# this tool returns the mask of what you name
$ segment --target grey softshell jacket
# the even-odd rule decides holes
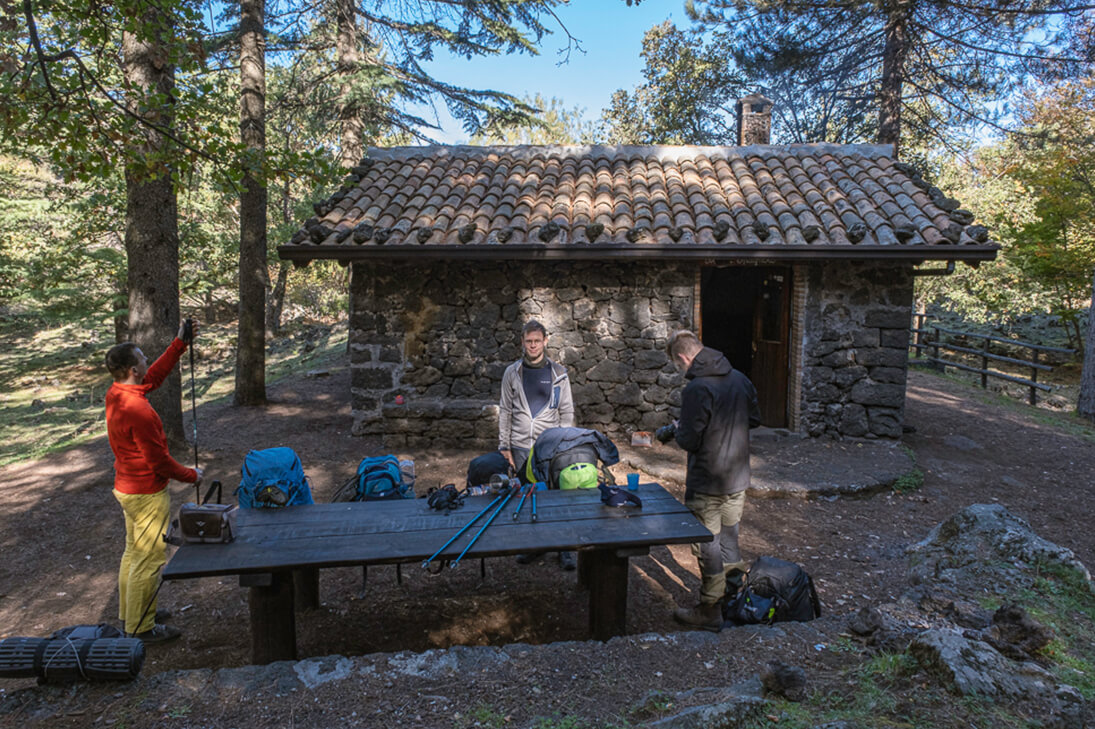
[[[514,448],[531,449],[537,438],[544,430],[554,427],[572,427],[575,423],[573,402],[568,374],[564,366],[548,359],[547,366],[551,367],[553,376],[551,396],[547,405],[534,418],[524,393],[522,372],[523,360],[518,360],[505,369],[502,381],[499,409],[499,450],[510,450]]]

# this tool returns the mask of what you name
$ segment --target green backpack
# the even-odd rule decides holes
[[[596,465],[592,463],[575,463],[566,467],[559,473],[558,480],[560,490],[569,490],[583,488],[596,488],[598,484],[598,470]]]

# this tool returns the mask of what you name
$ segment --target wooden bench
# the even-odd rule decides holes
[[[321,567],[422,563],[492,501],[490,496],[467,497],[464,508],[445,514],[429,509],[425,499],[323,504],[271,509],[242,510],[239,516],[237,540],[226,545],[184,545],[175,552],[162,573],[165,580],[234,575],[249,589],[253,664],[296,659],[294,592],[306,602],[315,600],[314,576]],[[540,551],[578,550],[579,580],[589,588],[590,634],[601,641],[625,633],[629,557],[648,553],[650,546],[710,541],[712,536],[685,507],[657,483],[645,483],[637,488],[644,507],[608,507],[601,503],[599,489],[537,492],[537,523],[530,523],[531,503],[527,499],[516,522],[511,518],[520,497],[514,496],[465,556],[465,560]],[[454,559],[486,520],[486,515],[440,555],[440,559]]]

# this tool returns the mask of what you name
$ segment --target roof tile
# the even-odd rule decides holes
[[[358,251],[380,245],[619,245],[742,246],[775,249],[797,246],[832,248],[844,246],[982,246],[966,228],[970,216],[948,213],[955,205],[918,176],[914,169],[890,159],[888,146],[816,145],[729,147],[414,147],[374,150],[351,174],[356,183],[315,205],[316,215],[280,250],[307,249],[304,259],[320,247],[339,246]]]

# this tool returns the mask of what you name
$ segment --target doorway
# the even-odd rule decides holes
[[[769,427],[786,427],[788,396],[791,269],[786,267],[706,267],[701,269],[701,310],[700,335],[704,344],[725,353],[732,366],[746,374],[757,389],[762,425]]]

